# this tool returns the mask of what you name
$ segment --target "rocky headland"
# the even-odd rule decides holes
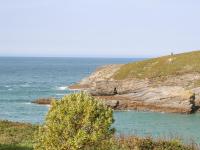
[[[116,110],[134,110],[151,111],[162,112],[185,113],[189,114],[198,111],[200,104],[200,51],[195,51],[195,52],[166,56],[158,58],[150,59],[143,61],[135,62],[128,64],[111,65],[103,66],[99,68],[88,77],[84,79],[78,83],[69,87],[71,89],[77,89],[86,91],[92,95],[104,101],[108,105]]]

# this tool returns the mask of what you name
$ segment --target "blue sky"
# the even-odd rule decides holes
[[[168,54],[171,52],[178,53],[187,51],[200,49],[200,0],[0,0],[0,56],[38,56],[93,57],[135,57],[158,56]]]

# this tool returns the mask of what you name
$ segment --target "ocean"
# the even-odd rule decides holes
[[[51,97],[60,98],[66,94],[73,92],[66,87],[79,81],[94,71],[97,67],[108,64],[120,64],[140,60],[143,58],[92,58],[36,58],[14,57],[0,57],[0,119],[13,121],[26,122],[35,124],[39,123],[43,123],[46,114],[48,110],[48,106],[44,106],[31,103],[34,100],[40,98],[46,98]],[[115,122],[113,125],[116,129],[118,135],[136,135],[143,136],[164,137],[168,138],[177,136],[182,138],[186,141],[194,140],[195,142],[200,143],[200,114],[186,115],[163,113],[146,112],[126,111],[114,112]]]

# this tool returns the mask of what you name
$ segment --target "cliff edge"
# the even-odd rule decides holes
[[[84,90],[94,96],[98,97],[104,101],[108,105],[117,110],[131,110],[154,111],[163,112],[186,113],[194,113],[199,109],[200,105],[200,51],[195,51],[193,52],[180,54],[167,56],[126,64],[115,65],[111,65],[103,66],[99,68],[88,77],[82,80],[81,82],[71,86],[69,88],[73,89],[77,89]]]

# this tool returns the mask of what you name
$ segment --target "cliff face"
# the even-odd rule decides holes
[[[180,72],[176,73],[172,72],[171,74],[165,75],[163,79],[161,75],[159,78],[153,77],[154,78],[146,77],[141,78],[135,77],[125,78],[120,80],[115,78],[115,76],[124,65],[110,65],[99,68],[87,78],[83,79],[80,83],[70,87],[73,88],[77,88],[88,91],[92,95],[104,100],[106,104],[118,110],[141,110],[150,111],[169,112],[188,113],[192,113],[199,109],[200,103],[200,73],[197,71],[186,71],[183,73]],[[166,58],[168,62],[169,58]],[[177,55],[177,60],[179,57]],[[140,72],[137,73],[140,74]]]

